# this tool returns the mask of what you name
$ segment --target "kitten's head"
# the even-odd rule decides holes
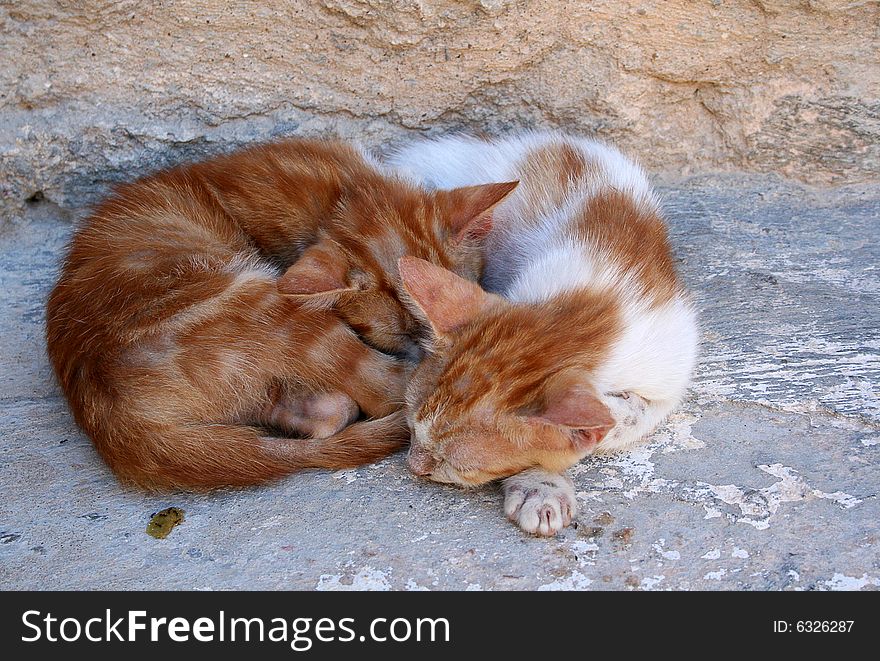
[[[367,343],[383,351],[411,357],[419,357],[421,325],[400,299],[398,260],[405,255],[415,256],[441,266],[467,279],[478,280],[483,268],[482,244],[491,227],[493,208],[516,187],[517,182],[480,185],[444,191],[427,191],[398,180],[377,178],[345,196],[320,240],[304,252],[279,280],[279,292],[302,299],[304,305],[334,309]]]
[[[558,297],[552,305],[517,305],[482,290],[476,285],[421,260],[403,257],[399,268],[410,305],[431,331],[426,356],[412,376],[407,393],[407,416],[413,435],[407,463],[414,473],[439,481],[472,486],[511,475],[537,465],[553,471],[563,470],[591,452],[616,422],[606,406],[600,399],[589,376],[607,351],[618,329],[617,302],[601,295]]]

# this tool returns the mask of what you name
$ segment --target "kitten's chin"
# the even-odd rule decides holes
[[[429,477],[430,480],[441,483],[454,485],[465,488],[472,488],[484,483],[487,480],[480,480],[466,479],[448,463],[444,461],[437,465]]]
[[[476,488],[498,478],[482,473],[476,476],[472,475],[466,478],[462,475],[454,468],[444,461],[439,464],[428,477],[431,481],[458,486],[464,488]]]
[[[455,470],[446,462],[442,462],[437,465],[431,473],[429,479],[433,481],[448,484],[453,484],[461,486],[467,486],[467,484]]]

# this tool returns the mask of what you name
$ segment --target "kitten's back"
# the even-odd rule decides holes
[[[659,206],[646,175],[640,166],[613,147],[597,141],[555,132],[525,132],[493,141],[488,141],[465,135],[453,135],[414,143],[400,149],[390,157],[390,164],[406,176],[426,186],[438,188],[503,180],[520,180],[520,186],[496,208],[494,225],[487,244],[486,267],[483,283],[487,290],[509,294],[514,279],[536,255],[574,232],[573,219],[581,214],[584,203],[603,191],[620,192],[641,208],[658,213]]]

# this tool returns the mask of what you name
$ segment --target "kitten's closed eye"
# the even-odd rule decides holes
[[[406,333],[397,333],[385,332],[384,337],[388,338],[388,346],[394,346],[395,348],[376,347],[378,351],[397,359],[408,363],[417,364],[423,359],[425,353],[418,338]],[[355,331],[360,340],[366,344],[371,345],[370,337]]]
[[[414,363],[418,363],[425,357],[425,352],[419,340],[414,338],[410,338],[413,342],[412,346],[406,350],[401,354],[397,356],[400,358]]]

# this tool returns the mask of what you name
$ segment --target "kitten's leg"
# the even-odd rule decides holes
[[[507,517],[527,532],[543,536],[552,536],[570,524],[577,511],[576,498],[573,483],[567,476],[549,472],[542,469],[531,469],[503,480],[504,508]]]
[[[337,433],[353,422],[358,417],[360,410],[356,402],[347,395],[341,392],[311,394],[290,392],[282,389],[270,394],[270,400],[261,411],[259,422],[280,429],[289,433],[319,439],[327,438]]]

